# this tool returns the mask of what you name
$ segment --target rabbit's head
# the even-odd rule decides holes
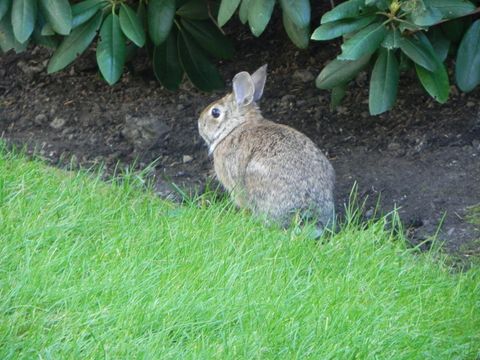
[[[266,75],[267,65],[264,65],[251,75],[244,71],[236,74],[232,81],[233,92],[212,103],[203,110],[198,120],[199,132],[209,147],[209,154],[212,154],[218,144],[229,134],[240,125],[248,121],[254,121],[262,118],[256,102],[261,98],[266,80]]]

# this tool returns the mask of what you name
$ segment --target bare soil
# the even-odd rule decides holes
[[[314,78],[325,63],[338,52],[338,45],[318,44],[306,51],[299,51],[281,34],[266,34],[260,41],[243,32],[236,41],[237,54],[234,60],[218,64],[225,79],[231,79],[235,73],[242,70],[253,71],[264,63],[269,63],[269,76],[261,106],[266,118],[289,125],[305,133],[327,154],[337,173],[336,201],[338,210],[344,208],[353,185],[357,184],[360,199],[365,199],[364,217],[372,217],[380,196],[380,214],[397,208],[412,243],[428,247],[429,239],[439,230],[439,237],[449,251],[464,253],[479,252],[480,229],[466,221],[469,207],[480,203],[480,88],[468,94],[459,93],[453,85],[449,102],[443,105],[437,103],[426,94],[412,74],[403,74],[396,108],[387,114],[373,117],[368,114],[368,79],[366,73],[360,75],[353,83],[342,105],[332,112],[329,107],[329,93],[315,88]],[[100,77],[96,68],[93,48],[62,73],[46,75],[47,51],[35,48],[24,54],[5,54],[0,57],[0,135],[7,143],[24,146],[31,152],[35,151],[52,164],[61,167],[77,166],[88,167],[104,162],[107,172],[112,172],[116,165],[131,166],[136,161],[137,167],[144,167],[155,159],[156,186],[160,197],[179,198],[171,182],[188,191],[201,191],[212,174],[211,160],[197,130],[197,116],[204,107],[224,93],[206,94],[194,89],[186,80],[179,92],[169,92],[158,85],[144,55],[128,66],[122,80],[111,88]]]

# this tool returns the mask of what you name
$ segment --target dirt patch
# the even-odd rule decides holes
[[[252,71],[264,63],[269,63],[269,75],[261,107],[266,117],[278,122],[288,124],[308,135],[321,147],[331,160],[337,174],[336,203],[340,210],[347,201],[353,184],[357,183],[360,196],[366,198],[365,216],[371,216],[380,195],[382,212],[397,208],[412,240],[416,244],[434,234],[441,223],[440,238],[451,252],[480,237],[478,229],[465,220],[468,207],[480,203],[480,89],[468,94],[460,94],[453,85],[449,104],[440,105],[428,97],[412,75],[403,76],[396,109],[387,114],[372,118],[368,113],[368,81],[366,73],[356,79],[343,104],[333,112],[329,109],[329,93],[315,88],[313,80],[319,70],[338,50],[335,45],[318,44],[307,51],[297,51],[284,36],[267,34],[262,42],[252,38],[236,43],[238,51],[234,61],[219,64],[220,70],[227,80],[240,70]],[[0,57],[0,134],[9,143],[27,145],[29,151],[35,150],[53,164],[60,166],[89,166],[104,162],[110,172],[118,162],[127,166],[137,159],[140,168],[156,159],[157,192],[164,197],[175,197],[170,181],[188,189],[202,189],[211,171],[211,162],[197,130],[197,115],[208,103],[223,94],[202,94],[186,82],[177,93],[168,92],[157,84],[143,56],[128,68],[120,83],[110,88],[101,80],[96,70],[93,50],[86,53],[80,61],[62,73],[47,75],[45,69],[47,54],[44,50],[34,49],[22,55],[8,54]],[[251,37],[246,31],[239,38]]]

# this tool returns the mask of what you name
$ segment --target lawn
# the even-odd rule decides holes
[[[353,217],[333,236],[316,241],[309,239],[308,232],[288,231],[265,227],[246,213],[239,212],[225,201],[194,201],[181,205],[162,201],[141,186],[141,177],[132,173],[107,184],[93,173],[63,172],[0,149],[0,359],[139,359],[296,359],[477,359],[480,355],[480,266],[475,265],[464,271],[453,271],[439,251],[421,253],[407,247],[403,238],[385,229],[389,218],[361,225]]]

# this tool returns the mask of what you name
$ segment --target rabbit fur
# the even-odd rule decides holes
[[[251,209],[254,214],[265,216],[267,220],[273,220],[285,228],[290,225],[294,216],[300,215],[301,219],[314,219],[317,223],[317,229],[321,232],[326,225],[332,223],[334,218],[334,204],[333,195],[335,176],[331,163],[311,140],[300,132],[288,126],[275,123],[264,118],[257,104],[262,96],[266,78],[266,64],[251,75],[245,71],[237,74],[232,81],[233,92],[212,103],[203,110],[198,120],[199,132],[209,147],[209,154],[213,155],[215,173],[220,182],[232,196],[238,207]]]

